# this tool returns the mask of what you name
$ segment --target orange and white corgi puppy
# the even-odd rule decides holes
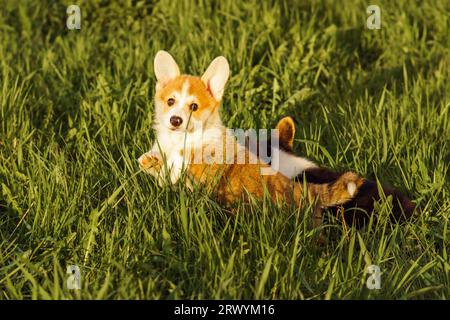
[[[154,160],[159,160],[163,157],[170,173],[170,179],[173,184],[177,182],[183,169],[188,163],[184,154],[186,149],[191,149],[195,146],[220,142],[225,128],[222,124],[218,110],[224,88],[229,76],[229,68],[227,60],[223,57],[218,57],[214,60],[201,78],[181,74],[175,61],[170,54],[164,51],[159,51],[154,60],[154,70],[157,81],[156,86],[154,127],[156,134],[156,140],[151,150],[138,159],[142,167],[147,167],[147,172],[157,177],[160,184],[163,183],[163,173],[157,168],[152,168],[147,162],[153,159],[152,163],[158,165]]]
[[[228,206],[239,200],[248,201],[250,196],[262,199],[266,190],[274,201],[281,201],[298,206],[305,204],[305,200],[315,203],[317,216],[313,224],[318,225],[321,221],[320,208],[345,203],[355,195],[363,182],[362,178],[351,172],[346,173],[331,184],[306,184],[306,193],[303,184],[294,182],[281,173],[276,171],[268,164],[260,160],[252,163],[248,160],[253,156],[257,158],[249,149],[239,143],[222,124],[219,113],[220,104],[229,75],[228,61],[223,57],[215,58],[201,77],[182,75],[174,59],[166,51],[159,51],[155,57],[154,68],[157,81],[155,99],[155,119],[156,141],[152,149],[139,158],[140,165],[143,170],[157,177],[159,182],[163,183],[163,167],[168,168],[171,183],[176,183],[185,169],[190,180],[212,191],[221,204]],[[245,160],[243,164],[240,160],[242,154]],[[308,199],[302,199],[305,192]]]

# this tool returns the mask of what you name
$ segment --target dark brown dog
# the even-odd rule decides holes
[[[368,221],[374,209],[374,204],[384,197],[392,197],[392,205],[391,220],[398,222],[403,221],[411,217],[416,210],[416,206],[408,198],[398,191],[390,187],[384,185],[379,187],[375,181],[365,179],[355,196],[349,201],[344,204],[329,208],[337,217],[342,216],[347,224],[353,224],[359,227]],[[336,172],[326,168],[313,165],[304,168],[300,173],[294,176],[295,181],[304,182],[315,184],[328,184],[337,180],[343,173]],[[279,147],[281,151],[290,154],[293,158],[300,159],[293,152],[293,144],[295,132],[295,126],[293,120],[289,117],[285,117],[279,121],[277,128],[279,131]],[[284,156],[285,162],[292,158]],[[270,150],[270,141],[268,141],[268,150]],[[284,163],[283,166],[289,166],[289,164]]]

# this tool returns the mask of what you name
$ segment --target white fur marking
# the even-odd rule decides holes
[[[299,157],[294,155],[278,149],[274,149],[272,153],[272,162],[278,164],[278,171],[285,176],[289,178],[293,178],[302,173],[307,169],[317,167],[313,162],[305,158]]]
[[[355,183],[353,182],[349,182],[347,185],[347,190],[351,197],[352,196],[355,194],[357,188]]]
[[[188,95],[189,86],[189,82],[187,79],[183,84],[181,92],[181,94],[179,94],[178,104],[178,108],[183,109],[186,103],[187,103],[188,99],[193,98]]]

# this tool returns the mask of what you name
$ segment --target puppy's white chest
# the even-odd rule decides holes
[[[189,141],[188,135],[177,132],[163,132],[158,135],[158,143],[164,158],[165,158],[165,165],[169,171],[170,177],[172,183],[176,183],[180,176],[183,170],[187,167],[187,162],[185,158],[185,154],[184,150],[188,147]]]

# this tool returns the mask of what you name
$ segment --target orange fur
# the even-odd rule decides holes
[[[219,202],[228,206],[239,200],[248,201],[248,194],[261,200],[266,190],[274,202],[280,201],[297,206],[303,206],[306,201],[317,202],[318,207],[326,207],[347,202],[353,195],[349,194],[347,186],[350,182],[355,183],[357,190],[365,180],[351,172],[345,174],[333,184],[306,184],[307,199],[303,199],[304,192],[303,185],[292,181],[278,172],[268,175],[261,175],[261,168],[271,168],[267,164],[260,162],[256,164],[249,164],[248,161],[244,164],[238,164],[235,157],[234,163],[226,164],[225,160],[209,164],[204,163],[198,164],[190,164],[188,167],[188,173],[195,181],[205,186],[215,193]],[[246,156],[246,161],[249,157],[249,152],[245,148]]]
[[[183,86],[187,81],[189,84],[188,93],[195,98],[187,102],[185,106],[188,109],[190,104],[195,103],[198,105],[198,110],[192,113],[192,117],[200,120],[206,111],[210,112],[214,110],[219,107],[219,102],[215,100],[211,94],[209,93],[208,89],[201,79],[197,77],[186,75],[181,75],[168,82],[161,90],[157,90],[156,95],[156,99],[164,102],[171,98],[173,92],[178,92],[182,91]],[[164,111],[167,112],[171,107],[164,103]]]
[[[290,117],[283,117],[278,123],[276,127],[279,131],[279,142],[280,146],[282,149],[291,150],[293,149],[293,145],[295,133],[295,125],[293,119]]]

